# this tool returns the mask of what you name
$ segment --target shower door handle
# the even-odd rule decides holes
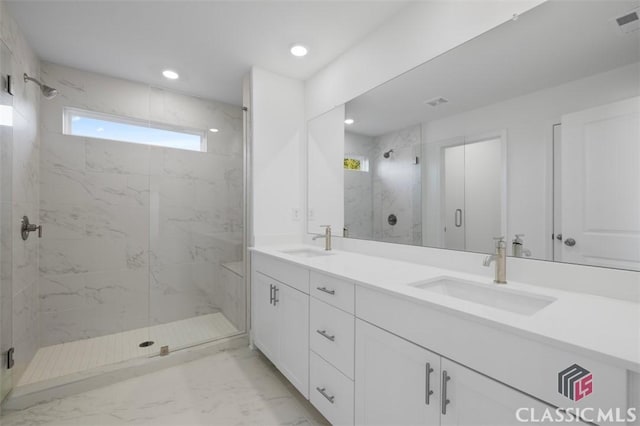
[[[456,209],[455,212],[455,226],[457,227],[461,227],[462,225],[462,210],[460,209]]]

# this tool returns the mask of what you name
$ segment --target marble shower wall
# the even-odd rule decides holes
[[[422,241],[421,210],[421,189],[420,166],[416,164],[416,157],[420,157],[421,135],[421,129],[419,125],[373,138],[374,142],[370,154],[370,167],[373,178],[373,239],[378,241],[407,244],[421,245]],[[393,226],[388,223],[388,218],[392,213],[397,217],[397,223]],[[384,158],[382,154],[393,149],[390,158]]]
[[[0,249],[2,258],[0,274],[3,282],[2,291],[3,303],[0,310],[11,310],[11,337],[8,329],[2,326],[1,345],[4,351],[9,344],[15,347],[15,366],[12,372],[12,378],[3,375],[3,379],[17,381],[37,350],[39,342],[38,277],[38,239],[33,237],[24,242],[20,236],[20,219],[25,214],[37,222],[39,207],[39,151],[40,143],[38,126],[40,94],[38,87],[31,83],[26,85],[22,79],[23,72],[35,77],[40,76],[40,63],[7,10],[4,2],[0,2],[0,38],[3,45],[1,61],[3,77],[9,74],[13,77],[13,129],[3,129],[4,135],[10,135],[3,139],[3,165],[9,166],[2,172],[2,195],[0,200],[2,212],[2,245]],[[6,381],[2,388],[7,389]]]
[[[42,101],[41,206],[40,219],[45,228],[40,251],[40,307],[43,346],[93,337],[214,312],[220,309],[219,296],[225,290],[220,282],[222,263],[242,260],[242,159],[241,108],[188,96],[142,84],[43,62],[41,72],[46,84],[56,87],[60,93],[53,101]],[[205,153],[62,135],[62,113],[65,106],[74,107],[195,129],[219,128],[219,133],[207,132],[209,151]]]
[[[350,170],[344,169],[344,205],[345,217],[344,224],[350,238],[367,239],[373,239],[373,231],[372,170],[366,172]],[[362,156],[366,158],[370,158],[374,148],[372,137],[350,132],[345,132],[345,154]]]

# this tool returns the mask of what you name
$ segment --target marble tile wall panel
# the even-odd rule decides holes
[[[20,218],[25,214],[37,222],[39,206],[39,160],[40,138],[39,130],[40,96],[38,87],[31,83],[27,84],[19,77],[26,73],[37,78],[40,74],[40,62],[6,9],[4,2],[0,2],[0,37],[2,45],[2,71],[15,77],[11,102],[13,106],[13,126],[7,139],[8,145],[3,147],[3,155],[7,154],[6,150],[11,150],[9,162],[2,162],[11,175],[8,182],[4,180],[7,176],[1,175],[3,188],[2,224],[0,230],[3,234],[2,238],[2,254],[3,299],[10,298],[10,302],[5,299],[2,308],[11,310],[12,319],[10,342],[2,341],[0,345],[3,349],[9,344],[15,348],[16,360],[12,381],[17,381],[38,348],[39,338],[39,317],[37,279],[38,269],[38,240],[32,236],[27,242],[20,238]]]
[[[373,235],[373,204],[372,171],[362,171],[344,170],[344,195],[345,227],[348,231],[348,236],[352,238],[368,239],[372,239]],[[373,138],[366,136],[349,132],[345,132],[345,154],[357,155],[362,156],[371,160],[372,150],[374,149]]]
[[[41,220],[46,230],[40,249],[40,300],[44,343],[52,344],[97,336],[218,311],[216,289],[223,285],[216,277],[216,267],[222,262],[241,259],[242,225],[242,118],[240,108],[127,81],[43,62],[41,72],[47,83],[58,88],[61,94],[52,101],[42,105]],[[197,152],[62,135],[62,113],[65,106],[80,108],[204,131],[208,140],[208,152]],[[220,129],[218,133],[207,132],[212,127]]]
[[[376,137],[371,151],[370,166],[373,176],[372,182],[373,188],[373,236],[375,240],[396,243],[421,245],[421,225],[420,166],[415,164],[415,157],[419,155],[419,150],[421,138],[419,125],[381,136]],[[388,217],[392,214],[396,215],[398,222],[394,225],[388,224]],[[393,152],[389,158],[384,158],[383,154],[393,148]]]
[[[222,312],[229,321],[239,330],[246,330],[246,313],[244,308],[246,297],[246,289],[242,275],[238,274],[238,271],[232,271],[226,264],[217,268],[216,276],[221,284],[215,294],[216,299],[219,303]],[[235,262],[238,267],[242,268],[242,262]]]

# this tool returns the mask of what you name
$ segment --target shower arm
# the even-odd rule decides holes
[[[40,81],[35,78],[28,76],[28,74],[24,72],[23,77],[25,83],[29,81],[31,81],[35,83],[42,89],[43,85]]]

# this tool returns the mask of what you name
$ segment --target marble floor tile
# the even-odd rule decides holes
[[[20,411],[7,413],[0,419],[3,426],[60,425],[96,426],[101,425],[157,425],[178,426],[201,425],[312,425],[327,424],[326,420],[313,408],[261,354],[248,348],[243,348],[216,354],[211,356],[105,387],[36,406]]]

